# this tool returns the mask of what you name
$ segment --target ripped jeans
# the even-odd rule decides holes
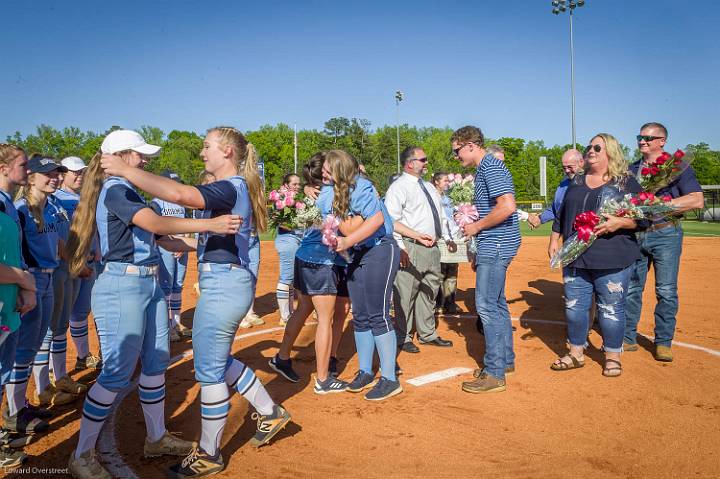
[[[604,269],[600,270],[568,267],[563,269],[563,273],[568,340],[571,346],[586,346],[589,327],[589,311],[591,307],[594,293],[597,301],[597,317],[601,328],[603,340],[603,349],[607,352],[622,352],[622,347],[626,321],[625,312],[625,305],[632,266],[622,269]]]

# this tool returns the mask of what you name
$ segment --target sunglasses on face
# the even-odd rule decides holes
[[[601,145],[597,144],[593,145],[587,145],[584,151],[585,154],[589,153],[592,150],[596,152],[597,153],[598,153],[603,150],[602,149]]]
[[[638,142],[644,141],[648,143],[654,140],[659,139],[663,139],[664,137],[659,136],[641,135],[637,135],[636,137]]]
[[[427,163],[428,160],[427,157],[422,157],[424,158],[418,158],[414,159],[414,161],[418,161],[422,163]]]

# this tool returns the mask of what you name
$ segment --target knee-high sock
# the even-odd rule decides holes
[[[77,357],[82,358],[87,357],[89,353],[88,334],[88,319],[86,315],[83,320],[75,320],[71,319],[69,324],[71,335],[77,351]]]
[[[177,327],[180,323],[181,310],[182,302],[182,297],[181,293],[177,293],[173,292],[170,296],[170,298],[168,303],[170,310],[171,327]]]
[[[8,412],[10,416],[14,415],[25,406],[26,398],[27,385],[30,375],[32,367],[30,363],[24,364],[14,363],[9,379],[5,387],[6,389],[8,405]]]
[[[50,358],[54,375],[56,381],[61,378],[67,375],[66,368],[66,362],[67,340],[66,334],[53,337],[50,346]]]
[[[275,404],[260,381],[252,370],[248,366],[237,360],[233,359],[226,372],[226,382],[230,387],[238,392],[262,415],[270,415],[273,411],[273,407]]]
[[[288,285],[288,299],[289,313],[288,318],[294,311],[294,288],[292,285]]]
[[[281,319],[285,320],[289,318],[291,310],[290,307],[290,295],[289,291],[290,289],[289,285],[282,283],[278,282],[276,288],[276,293],[277,301]]]
[[[396,380],[395,371],[397,348],[397,337],[395,331],[390,331],[378,336],[374,336],[374,342],[377,349],[380,361],[380,367],[382,376],[390,380],[394,381]]]
[[[84,403],[80,429],[78,445],[75,452],[75,457],[79,458],[81,454],[91,449],[94,449],[98,436],[117,394],[102,387],[99,383],[95,383],[90,389]]]
[[[212,456],[216,455],[219,449],[222,436],[230,407],[229,401],[230,399],[227,383],[219,383],[221,384],[206,385],[201,387],[201,417],[202,429],[200,443],[200,447],[208,454]]]
[[[372,331],[368,330],[369,331],[358,332],[354,332],[354,334],[359,363],[359,369],[369,374],[373,374],[372,363],[375,344]]]
[[[162,438],[166,431],[165,424],[164,408],[165,398],[165,375],[147,376],[141,372],[139,383],[139,394],[146,425],[148,439],[152,442],[155,442]]]
[[[45,390],[49,385],[49,367],[50,345],[52,337],[52,333],[48,331],[39,350],[36,354],[33,364],[33,375],[35,382],[37,392],[39,393]]]

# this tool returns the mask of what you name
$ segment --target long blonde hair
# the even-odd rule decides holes
[[[606,133],[598,133],[590,140],[597,138],[603,138],[605,145],[606,153],[608,157],[608,170],[604,177],[604,179],[620,182],[624,180],[628,175],[628,163],[624,155],[619,143],[615,137]],[[585,165],[585,172],[587,172],[590,165],[586,162]]]
[[[74,213],[66,246],[66,250],[68,254],[68,266],[71,275],[76,276],[82,272],[86,265],[88,255],[97,231],[96,218],[96,212],[98,200],[106,175],[101,165],[102,152],[98,151],[91,159],[86,170],[80,194],[80,201]],[[133,151],[127,150],[115,154],[126,160]]]
[[[39,233],[45,228],[44,217],[44,209],[47,202],[47,195],[44,201],[40,200],[36,195],[32,194],[33,183],[37,173],[32,173],[28,175],[28,184],[19,188],[15,199],[25,199],[29,210],[32,215],[38,231]]]
[[[325,158],[334,183],[333,214],[343,220],[348,217],[350,200],[350,189],[355,186],[356,178],[359,173],[359,165],[356,159],[348,153],[342,150],[331,150],[326,153]]]
[[[0,164],[4,164],[9,166],[15,159],[18,153],[25,153],[24,149],[16,145],[5,143],[0,143]]]
[[[263,186],[257,167],[257,153],[254,146],[248,142],[242,133],[233,127],[215,127],[207,131],[209,134],[214,132],[218,134],[218,140],[222,146],[232,145],[235,153],[233,158],[235,162],[238,173],[245,178],[248,188],[253,214],[255,229],[261,233],[267,230],[268,217]]]

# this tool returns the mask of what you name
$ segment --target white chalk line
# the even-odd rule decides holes
[[[133,471],[123,460],[118,450],[115,435],[115,422],[117,409],[127,395],[137,388],[138,380],[136,377],[126,388],[119,392],[111,408],[108,416],[104,424],[97,442],[97,451],[103,463],[112,477],[116,478],[131,479],[140,479]],[[235,341],[251,337],[284,330],[284,327],[274,327],[246,333],[235,336]],[[191,348],[171,358],[168,369],[170,369],[183,360],[193,356],[193,352]]]
[[[420,386],[447,379],[460,375],[472,372],[475,369],[464,367],[453,367],[413,378],[406,381],[406,382],[415,386]]]

